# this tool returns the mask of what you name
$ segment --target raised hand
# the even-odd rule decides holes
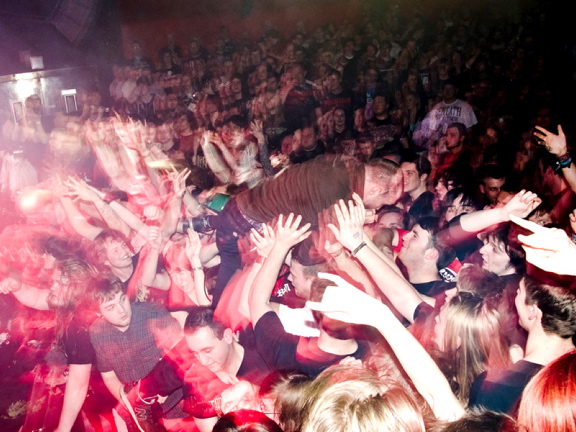
[[[529,235],[518,235],[518,239],[521,243],[526,253],[526,260],[530,263],[546,271],[563,275],[571,275],[576,276],[576,245],[571,241],[563,230],[555,228],[549,228],[543,227],[533,222],[512,216],[510,220],[533,233]]]
[[[319,279],[327,279],[337,285],[327,287],[320,302],[307,301],[306,306],[313,310],[320,311],[329,318],[353,324],[372,325],[376,322],[386,306],[379,301],[354,287],[339,276],[327,273],[318,273]]]
[[[83,180],[78,179],[71,176],[63,182],[63,185],[67,187],[69,195],[75,195],[79,199],[86,201],[93,202],[97,200],[103,196],[103,193],[97,189],[89,185]]]
[[[363,240],[363,227],[365,219],[365,210],[361,199],[357,194],[353,194],[353,200],[349,200],[347,205],[342,199],[333,206],[338,224],[338,228],[333,224],[327,224],[328,228],[333,232],[337,240],[345,247],[350,250],[354,250],[357,246],[361,244]]]
[[[190,228],[187,232],[185,252],[188,259],[191,262],[196,259],[199,260],[200,253],[202,246],[199,234],[195,231]]]
[[[168,178],[171,182],[173,191],[175,196],[182,197],[186,191],[186,180],[192,171],[188,168],[186,168],[179,173],[173,165],[171,167],[171,171],[168,175]]]
[[[311,224],[307,223],[301,227],[300,226],[302,219],[302,215],[295,216],[292,212],[285,218],[283,214],[279,216],[278,222],[275,228],[275,234],[276,240],[275,244],[289,248],[290,248],[309,237],[311,233],[309,230]]]
[[[538,140],[542,141],[542,143],[549,152],[557,156],[563,155],[567,153],[567,145],[566,138],[561,126],[558,124],[558,134],[553,133],[540,126],[536,126],[534,134]]]
[[[263,131],[262,120],[255,120],[250,124],[250,128],[252,135],[256,138],[258,142],[264,142],[265,140],[264,132]]]
[[[275,242],[275,233],[273,229],[269,225],[265,224],[262,228],[263,233],[261,235],[257,230],[253,229],[250,232],[250,239],[256,250],[259,256],[266,258],[270,253]]]
[[[160,250],[161,248],[163,239],[162,234],[159,227],[153,226],[148,226],[148,238],[147,236],[148,243],[151,248],[156,250]]]
[[[542,201],[535,193],[525,190],[521,190],[503,207],[503,211],[506,219],[512,215],[520,218],[524,218],[529,215],[532,211],[540,205]]]

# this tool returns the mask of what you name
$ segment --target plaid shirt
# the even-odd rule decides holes
[[[126,383],[134,382],[146,377],[163,356],[163,348],[169,349],[181,336],[181,330],[176,320],[161,306],[151,303],[132,303],[132,318],[128,329],[122,332],[102,318],[98,318],[90,327],[90,338],[96,352],[97,366],[100,372],[114,371],[121,382]]]

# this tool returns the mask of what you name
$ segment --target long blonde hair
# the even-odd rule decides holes
[[[453,379],[457,385],[456,394],[459,400],[464,403],[468,402],[471,384],[478,375],[487,369],[498,368],[504,368],[510,364],[509,348],[503,333],[500,315],[497,310],[482,298],[469,292],[461,292],[449,301],[446,317],[446,326],[444,336],[444,355],[454,368]]]

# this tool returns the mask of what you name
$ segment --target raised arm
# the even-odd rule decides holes
[[[174,167],[173,170],[169,175],[169,179],[171,183],[172,193],[170,198],[165,208],[165,215],[162,222],[163,234],[167,239],[176,231],[178,223],[182,215],[182,207],[183,197],[186,192],[186,184],[185,186],[186,179],[190,174],[190,169],[186,168],[179,173]]]
[[[377,329],[387,341],[403,368],[414,384],[419,393],[426,399],[437,417],[442,420],[455,420],[463,415],[464,410],[452,392],[449,383],[434,361],[420,344],[396,318],[387,306],[355,288],[339,277],[335,275],[320,273],[318,277],[328,279],[338,285],[327,287],[321,302],[306,302],[310,309],[319,311],[330,318],[344,322],[363,325],[369,325]]]
[[[562,229],[543,227],[535,223],[516,217],[512,217],[512,221],[522,227],[532,232],[530,235],[518,235],[518,239],[521,243],[526,253],[526,260],[530,263],[546,271],[563,275],[567,275],[576,276],[576,246]]]
[[[191,264],[194,280],[194,285],[193,296],[189,291],[188,295],[198,306],[207,306],[211,305],[211,298],[208,297],[205,287],[205,277],[202,264],[200,258],[200,253],[202,246],[198,233],[193,230],[188,230],[188,236],[186,239],[186,250],[185,248],[186,255]]]
[[[288,253],[293,246],[307,238],[310,234],[309,230],[310,222],[300,227],[302,216],[295,216],[291,212],[290,216],[285,217],[281,214],[275,229],[275,241],[267,258],[265,258],[261,268],[253,282],[249,298],[249,305],[251,322],[255,326],[259,319],[268,312],[273,310],[269,302],[270,297],[279,273],[285,258]]]
[[[211,140],[210,132],[205,132],[201,139],[201,144],[206,160],[207,164],[214,174],[222,183],[227,184],[229,183],[232,177],[232,173],[229,167],[222,159],[215,144]]]
[[[527,216],[541,203],[541,199],[533,192],[522,190],[515,195],[504,207],[479,211],[462,215],[460,221],[461,226],[463,230],[472,233],[478,233],[491,226],[501,223],[510,221],[511,215],[523,218]]]
[[[66,187],[68,187],[70,194],[74,195],[79,199],[93,204],[102,218],[102,219],[110,229],[116,230],[121,232],[126,236],[128,236],[130,232],[130,228],[104,200],[107,194],[89,185],[85,181],[70,177],[64,183]]]
[[[13,294],[16,299],[22,304],[33,309],[42,310],[49,310],[47,299],[50,292],[48,289],[42,289],[24,284],[14,276],[7,276],[0,281],[0,293],[5,294]]]
[[[549,152],[558,158],[558,162],[561,168],[564,178],[572,190],[576,193],[576,167],[572,162],[568,149],[566,137],[561,126],[558,124],[558,134],[553,133],[540,126],[536,126],[535,136],[545,147]]]
[[[134,270],[133,275],[128,286],[128,290],[131,295],[136,294],[136,298],[140,298],[142,287],[166,290],[170,289],[170,277],[165,273],[158,273],[158,259],[163,242],[162,234],[157,226],[148,226],[148,241],[141,251],[142,256],[138,262],[138,266]]]
[[[362,227],[365,216],[365,212],[360,198],[355,195],[355,202],[349,201],[348,205],[342,200],[333,207],[338,221],[338,228],[333,224],[328,225],[340,243],[350,251],[352,255],[363,265],[375,282],[382,293],[406,320],[413,322],[414,318],[414,313],[418,305],[424,301],[433,304],[433,299],[420,295],[408,281],[377,255],[375,251],[366,244]]]

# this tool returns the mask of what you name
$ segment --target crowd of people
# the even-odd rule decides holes
[[[135,40],[130,58],[113,65],[114,80],[107,86],[89,87],[80,92],[78,113],[61,113],[47,122],[39,96],[28,96],[22,121],[3,124],[0,181],[5,210],[13,219],[0,233],[0,422],[2,431],[196,431],[498,431],[555,432],[576,430],[576,269],[576,173],[565,134],[555,115],[548,58],[529,15],[516,22],[487,15],[473,16],[464,8],[444,13],[432,26],[417,13],[402,15],[392,8],[382,21],[365,20],[359,28],[345,22],[307,30],[301,22],[289,38],[268,23],[260,40],[231,39],[225,26],[211,50],[194,36],[183,50],[172,33],[156,56]]]

